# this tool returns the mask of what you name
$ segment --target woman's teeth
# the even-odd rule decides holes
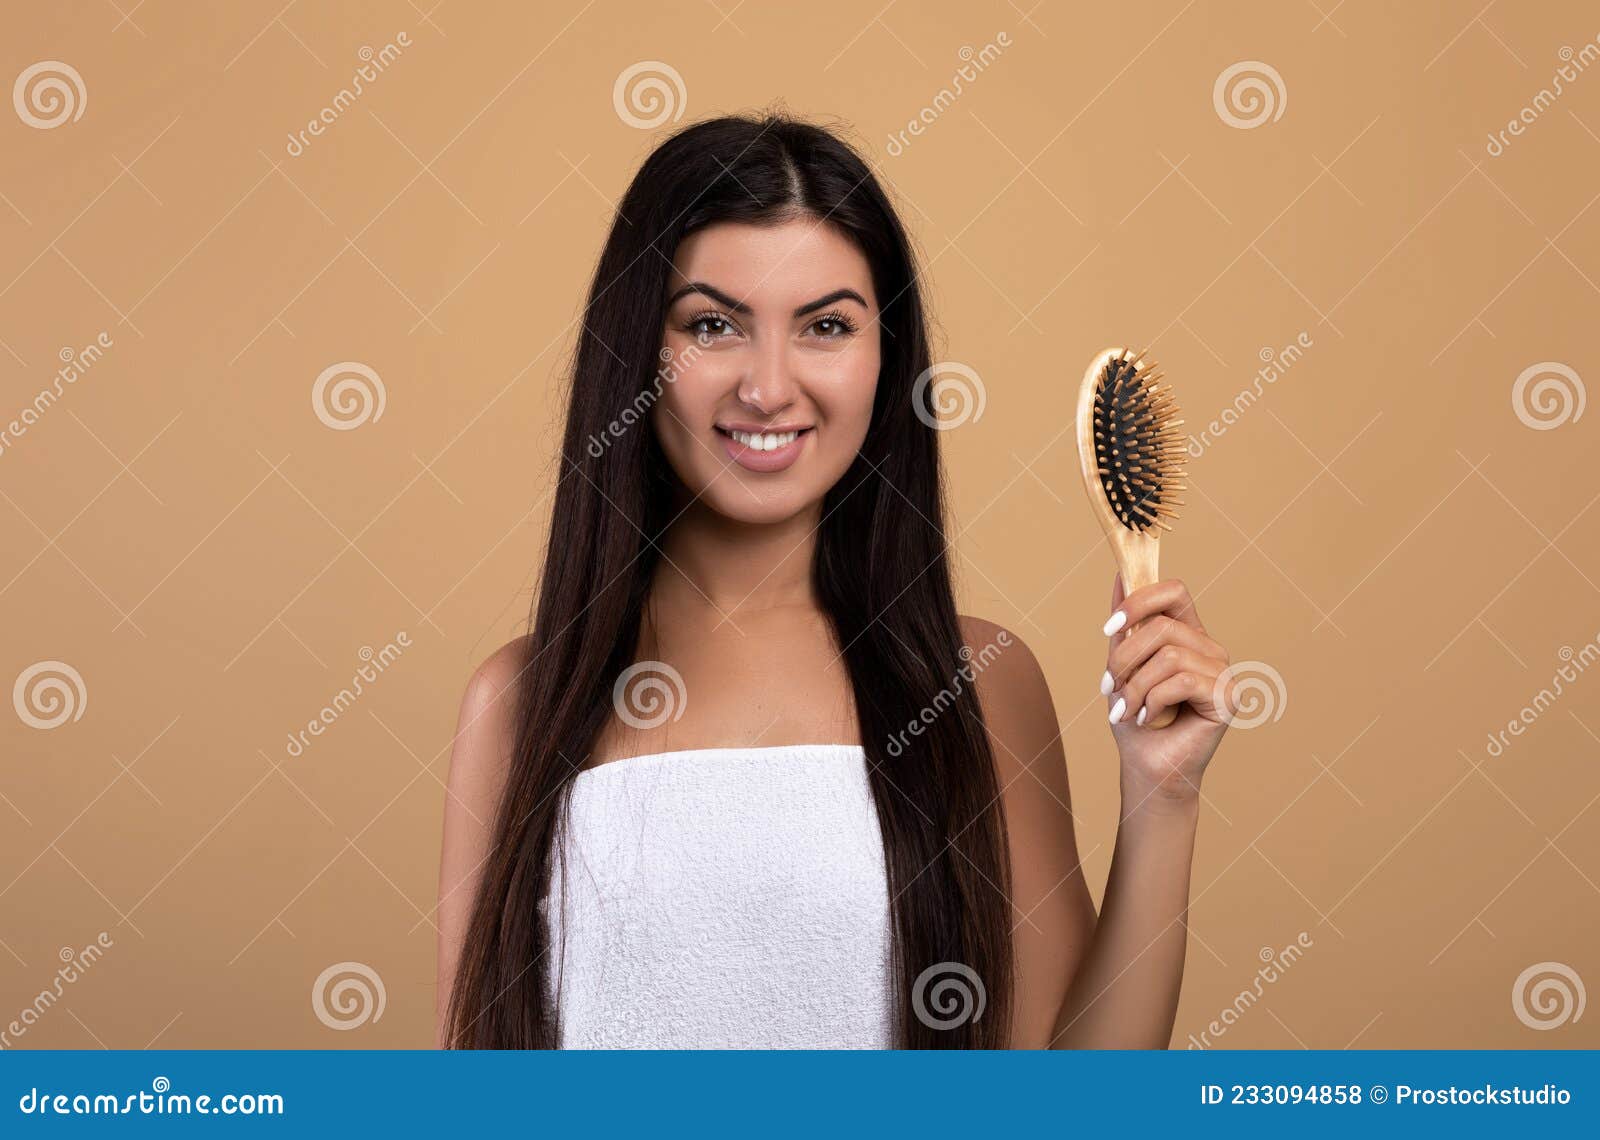
[[[798,437],[799,431],[775,433],[751,433],[734,430],[729,433],[737,442],[754,450],[770,451],[794,441]]]

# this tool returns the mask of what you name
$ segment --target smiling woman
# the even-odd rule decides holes
[[[456,1047],[645,1046],[1027,1047],[1164,1045],[1170,1037],[1183,961],[1185,909],[1200,775],[1222,735],[1226,711],[1216,683],[1227,656],[1203,630],[1183,583],[1166,581],[1111,599],[1123,620],[1107,624],[1107,699],[1131,708],[1147,693],[1183,694],[1180,717],[1159,731],[1112,716],[1126,804],[1102,917],[1098,922],[1079,866],[1064,756],[1049,690],[1036,660],[1012,631],[956,613],[948,561],[941,471],[924,308],[908,235],[867,165],[830,131],[773,117],[706,121],[669,138],[648,157],[621,203],[589,293],[571,386],[561,475],[532,630],[485,662],[467,688],[452,761],[440,879],[439,1041]]]

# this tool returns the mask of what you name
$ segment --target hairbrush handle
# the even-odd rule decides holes
[[[1084,488],[1092,510],[1112,551],[1121,575],[1125,595],[1159,580],[1159,540],[1152,530],[1135,530],[1124,524],[1113,511],[1102,483],[1095,443],[1094,403],[1097,386],[1107,367],[1116,358],[1126,356],[1129,351],[1119,346],[1105,349],[1090,362],[1081,385],[1076,415],[1077,440]],[[1170,724],[1177,714],[1177,707],[1168,707],[1145,721],[1144,728],[1160,728]],[[1128,627],[1129,635],[1140,626]]]
[[[1111,542],[1123,583],[1124,596],[1140,588],[1158,581],[1158,539],[1148,538],[1147,550],[1128,550],[1112,538]],[[1168,706],[1146,720],[1142,727],[1156,729],[1165,727],[1175,719],[1178,711],[1177,706]],[[1149,618],[1125,628],[1125,636],[1131,636],[1146,624]],[[1129,715],[1137,716],[1135,710],[1129,710]],[[1119,527],[1126,534],[1134,533]]]

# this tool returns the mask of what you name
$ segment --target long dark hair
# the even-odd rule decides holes
[[[848,666],[881,831],[891,905],[894,1034],[901,1048],[1008,1046],[1013,988],[1010,864],[993,756],[963,650],[946,553],[943,483],[932,391],[917,379],[930,368],[928,332],[911,244],[889,200],[860,156],[830,130],[770,115],[720,118],[690,126],[659,145],[645,160],[621,202],[593,280],[576,349],[558,484],[542,577],[520,676],[514,752],[449,1006],[449,1042],[453,1047],[558,1048],[559,1024],[543,958],[552,951],[545,916],[559,826],[573,779],[611,713],[613,683],[633,661],[661,537],[672,518],[674,477],[648,424],[616,432],[627,410],[646,406],[658,378],[669,270],[678,244],[689,233],[723,220],[763,225],[805,214],[836,228],[861,250],[870,266],[881,313],[882,364],[868,435],[854,463],[825,497],[812,570],[813,587]],[[949,1028],[915,985],[927,970],[955,963],[974,971],[987,995],[982,1015]]]

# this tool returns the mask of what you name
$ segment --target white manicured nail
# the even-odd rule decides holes
[[[1105,636],[1110,636],[1122,628],[1126,621],[1126,614],[1122,611],[1118,609],[1105,623],[1102,631]]]
[[[1114,687],[1114,680],[1109,671],[1103,673],[1100,683],[1100,694],[1103,696],[1109,696]]]
[[[1142,705],[1136,719],[1136,724],[1142,726],[1146,720],[1147,712],[1147,707],[1143,706]]]
[[[1119,723],[1124,713],[1126,707],[1126,703],[1124,698],[1119,697],[1111,709],[1109,716],[1109,723],[1114,724]]]

